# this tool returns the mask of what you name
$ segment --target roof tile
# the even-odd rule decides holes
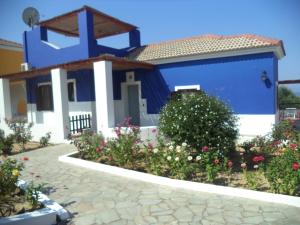
[[[207,35],[198,36],[187,38],[163,42],[155,44],[151,44],[144,46],[138,48],[129,54],[128,58],[143,61],[148,61],[160,59],[163,59],[181,56],[188,56],[222,52],[228,51],[257,48],[272,46],[281,46],[282,42],[279,40],[263,37],[251,34],[247,34],[232,36],[227,36],[207,34]]]

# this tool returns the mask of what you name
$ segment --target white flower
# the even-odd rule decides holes
[[[169,148],[169,150],[173,150],[174,149],[173,145],[170,145]]]
[[[181,146],[177,145],[176,148],[176,150],[180,150],[181,148]]]
[[[190,161],[194,158],[192,156],[188,156],[188,161]]]
[[[159,150],[156,148],[154,148],[153,151],[154,153],[158,153]]]
[[[173,158],[170,156],[168,156],[167,159],[169,161]]]
[[[259,166],[258,165],[254,165],[254,169],[257,169]]]
[[[182,145],[182,147],[186,147],[187,145],[187,143],[183,142]]]
[[[201,160],[201,156],[199,154],[196,158],[196,162],[197,161]]]
[[[177,157],[176,156],[175,161],[179,161],[179,157]]]

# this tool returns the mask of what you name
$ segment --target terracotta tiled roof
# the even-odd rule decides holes
[[[177,57],[209,54],[230,51],[244,50],[258,48],[276,46],[280,46],[284,55],[284,51],[282,41],[250,34],[244,34],[242,35],[232,36],[210,35],[204,35],[170,41],[163,42],[155,44],[150,44],[139,48],[134,50],[128,57],[131,59],[142,61],[147,61]]]
[[[0,45],[11,47],[20,48],[22,48],[22,45],[18,43],[7,40],[1,39],[0,37]]]

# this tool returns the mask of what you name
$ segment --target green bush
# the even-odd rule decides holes
[[[19,163],[17,160],[11,159],[5,159],[4,161],[0,160],[0,198],[2,198],[6,196],[14,193],[16,189],[17,188],[16,183],[19,177],[20,173],[23,169],[23,163]]]
[[[41,137],[39,143],[40,141],[40,146],[44,147],[48,145],[51,138],[51,132],[49,132],[45,134],[46,135]]]
[[[116,138],[113,138],[108,141],[107,144],[109,151],[108,153],[115,163],[119,166],[123,166],[129,168],[134,168],[135,166],[136,158],[140,149],[140,146],[138,145],[140,141],[140,128],[136,126],[131,125],[130,122],[130,118],[126,118],[123,123],[118,125],[115,129],[114,131],[116,135]]]
[[[10,155],[13,147],[14,140],[14,136],[11,134],[6,137],[5,138],[5,134],[3,130],[0,130],[0,154],[6,155]]]
[[[270,162],[267,167],[266,173],[266,177],[270,184],[272,190],[276,193],[295,195],[299,192],[300,184],[300,172],[299,168],[300,162],[300,158],[299,149],[294,149],[288,148],[283,154],[275,157]]]
[[[98,151],[103,144],[104,142],[104,138],[102,134],[98,134],[90,131],[86,131],[79,135],[80,136],[72,137],[71,139],[73,143],[76,147],[79,153],[79,157],[85,159],[92,160],[96,160],[98,159],[100,155],[100,151]]]
[[[15,142],[21,145],[22,150],[25,150],[25,146],[31,139],[32,141],[31,129],[33,125],[33,123],[26,123],[28,122],[24,119],[19,119],[13,120],[15,119],[10,120],[6,119],[6,122],[9,128],[13,131]]]
[[[300,143],[300,132],[296,131],[293,127],[293,121],[288,119],[282,121],[273,127],[272,134],[272,138],[275,140],[288,140]]]
[[[202,92],[198,92],[196,93],[184,94],[175,96],[162,110],[160,114],[159,129],[163,134],[165,136],[169,138],[177,144],[184,142],[186,142],[194,148],[200,149],[204,146],[217,149],[225,154],[235,149],[235,141],[237,137],[236,118],[227,105],[215,97],[209,96]]]

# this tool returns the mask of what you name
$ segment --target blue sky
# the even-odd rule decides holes
[[[83,5],[88,5],[120,19],[140,27],[142,38],[142,44],[153,43],[173,39],[205,34],[234,35],[238,34],[251,33],[283,40],[286,53],[286,57],[279,62],[279,80],[292,79],[300,79],[300,0],[148,0],[67,0],[0,0],[0,38],[7,39],[22,43],[22,32],[29,29],[22,21],[22,12],[26,7],[31,6],[37,8],[40,13],[42,20],[79,8]],[[121,35],[119,37],[102,40],[102,44],[119,47],[125,46],[127,36]],[[52,35],[49,38],[60,46],[73,44],[76,40]]]

